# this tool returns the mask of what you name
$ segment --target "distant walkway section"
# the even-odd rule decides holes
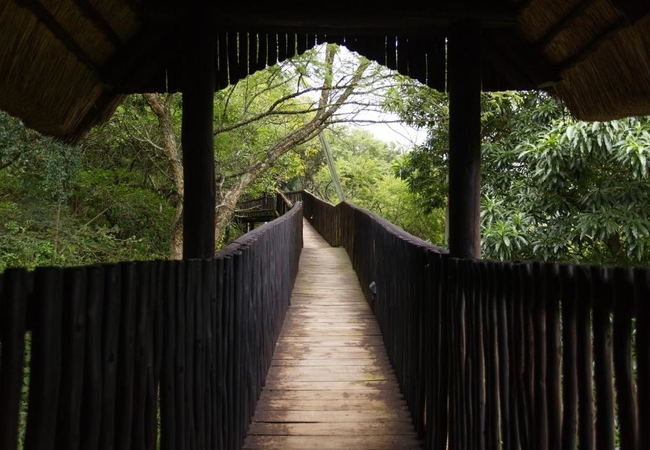
[[[331,248],[306,220],[304,226],[304,247],[300,261],[300,271],[294,288],[290,307],[274,355],[271,368],[244,445],[245,449],[404,449],[421,448],[414,430],[410,415],[387,357],[377,321],[363,295],[357,278],[344,248]]]

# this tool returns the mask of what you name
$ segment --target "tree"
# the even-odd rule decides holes
[[[340,48],[335,45],[326,45],[284,63],[256,73],[217,93],[215,97],[215,150],[217,198],[215,213],[215,241],[220,242],[235,209],[237,201],[249,189],[256,190],[255,183],[265,185],[266,190],[274,190],[283,180],[289,181],[305,168],[301,158],[286,156],[292,151],[298,151],[330,124],[353,117],[355,111],[341,112],[343,106],[352,103],[382,71],[379,67],[371,67],[370,62],[362,57],[340,57]],[[168,160],[164,171],[171,173],[176,193],[176,217],[171,248],[172,258],[180,257],[181,219],[182,213],[180,199],[183,195],[181,153],[178,147],[175,101],[173,97],[145,93],[144,98],[158,120],[158,129],[155,133],[148,127],[131,130],[136,140],[147,142]],[[308,146],[301,151],[311,153],[313,147]]]
[[[62,211],[67,200],[71,195],[79,170],[79,153],[77,149],[51,139],[42,137],[37,133],[28,129],[18,120],[0,111],[0,184],[2,195],[0,202],[0,214],[3,219],[3,237],[0,244],[3,249],[4,266],[20,264],[24,262],[31,263],[35,260],[55,261],[60,258],[60,250]],[[20,245],[18,237],[24,235],[29,238],[24,245]]]
[[[649,265],[650,255],[647,250],[650,243],[650,182],[647,161],[650,151],[650,118],[630,118],[616,121],[586,123],[568,117],[554,120],[548,128],[521,143],[519,147],[519,160],[526,166],[529,179],[516,205],[521,212],[521,224],[514,224],[513,232],[528,228],[528,245],[522,248],[526,253],[543,259],[576,262],[625,265]]]
[[[135,255],[127,258],[160,258],[169,256],[169,245],[177,197],[167,158],[152,142],[159,142],[158,122],[142,96],[127,96],[110,120],[105,125],[95,128],[81,143],[84,160],[84,169],[75,195],[76,211],[96,224],[114,229],[119,239],[136,239],[140,244]]]
[[[395,175],[394,167],[400,164],[404,152],[403,148],[392,146],[383,141],[377,139],[367,131],[337,125],[328,130],[327,134],[332,150],[338,174],[347,200],[359,206],[374,212],[411,233],[438,245],[444,244],[444,214],[440,210],[423,213],[414,194],[409,190],[406,182]],[[321,168],[313,178],[315,184],[313,189],[333,204],[339,201],[331,184],[331,175],[322,161]]]
[[[633,118],[609,122],[581,122],[571,118],[561,104],[544,93],[530,92],[505,92],[482,94],[482,246],[485,257],[503,259],[540,259],[557,261],[631,265],[648,264],[650,257],[646,251],[650,234],[650,213],[648,172],[646,163],[650,122],[649,118]],[[445,201],[448,146],[446,132],[448,120],[447,98],[441,94],[406,82],[404,86],[394,92],[386,106],[418,125],[429,124],[428,142],[410,153],[397,171],[409,182],[409,187],[421,197],[424,208],[441,207]],[[416,114],[412,114],[415,103],[422,108]]]
[[[165,98],[157,94],[145,93],[143,97],[158,119],[160,139],[160,144],[156,144],[148,135],[146,141],[155,148],[163,153],[166,161],[175,192],[172,202],[175,209],[175,214],[170,241],[170,256],[173,260],[182,258],[183,250],[182,246],[183,230],[182,226],[183,216],[184,180],[181,152],[179,148],[173,121],[172,105],[174,100],[174,94],[167,94]]]
[[[352,96],[362,83],[364,75],[371,63],[366,59],[361,57],[351,72],[346,72],[339,78],[335,78],[335,58],[340,48],[335,45],[326,45],[324,62],[318,65],[311,57],[299,65],[297,61],[292,62],[296,68],[297,78],[288,84],[284,79],[281,83],[296,90],[284,95],[269,106],[264,105],[262,112],[251,111],[252,102],[245,101],[244,116],[234,123],[229,123],[224,113],[219,116],[225,119],[218,124],[215,134],[219,135],[229,131],[239,130],[250,138],[247,143],[252,151],[258,145],[262,150],[262,154],[249,160],[246,166],[235,172],[235,176],[231,176],[232,183],[228,183],[227,175],[221,171],[215,225],[215,240],[219,242],[235,208],[238,199],[253,182],[272,167],[281,156],[314,138],[329,125],[330,120]],[[260,120],[265,117],[272,121],[276,115],[294,116],[299,113],[301,117],[299,124],[284,121],[285,127],[268,142],[262,130]],[[314,89],[320,94],[317,100],[311,99],[297,104],[285,101]],[[319,82],[316,89],[303,77],[307,76]],[[273,81],[264,83],[262,93],[267,86],[274,86]],[[250,89],[249,79],[245,79],[245,89]],[[245,128],[255,122],[253,130]],[[237,157],[230,161],[241,161]]]
[[[0,159],[3,165],[0,174],[0,271],[9,266],[34,267],[44,265],[74,265],[161,256],[156,246],[160,240],[155,233],[156,227],[165,222],[160,207],[165,204],[146,186],[138,159],[132,153],[120,151],[122,144],[115,144],[122,138],[117,134],[112,134],[113,141],[106,141],[105,146],[87,147],[92,142],[85,142],[77,146],[70,146],[27,129],[19,120],[0,112]],[[112,146],[114,151],[107,151],[108,144]],[[150,220],[150,225],[142,226]]]

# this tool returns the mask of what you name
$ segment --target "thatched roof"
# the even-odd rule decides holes
[[[304,51],[321,42],[337,42],[387,66],[419,80],[438,90],[445,90],[445,39],[452,25],[459,20],[473,20],[483,28],[482,49],[483,88],[487,91],[514,89],[545,89],[563,99],[578,119],[602,120],[650,113],[650,2],[630,0],[440,0],[393,2],[394,6],[380,9],[361,0],[333,1],[323,4],[288,1],[249,0],[245,2],[215,2],[210,18],[214,25],[217,52],[217,90],[253,72]],[[44,133],[70,139],[76,138],[94,125],[108,119],[126,93],[182,90],[184,47],[182,28],[188,13],[185,0],[4,0],[0,7],[0,108],[23,119],[28,125]]]

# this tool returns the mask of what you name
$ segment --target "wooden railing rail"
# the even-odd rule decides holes
[[[473,449],[588,449],[603,448],[644,449],[650,446],[650,270],[531,262],[509,263],[451,258],[444,252],[407,234],[376,216],[348,203],[333,206],[304,193],[304,215],[331,244],[345,246],[380,324],[388,352],[419,433],[425,438],[426,448]]]
[[[243,222],[254,223],[262,223],[273,220],[275,218],[283,215],[292,208],[293,204],[301,198],[301,191],[291,192],[285,193],[278,191],[273,195],[267,194],[260,198],[243,200],[237,203],[237,208],[235,212],[235,219]]]
[[[131,262],[71,268],[39,268],[32,272],[21,269],[10,269],[0,276],[0,449],[18,449],[19,433],[24,433],[25,448],[106,449],[206,449],[241,448],[289,302],[302,246],[302,206],[299,202],[286,215],[247,234],[209,260]]]
[[[276,195],[266,195],[259,198],[244,200],[237,203],[238,208],[245,211],[266,210],[274,210],[276,207]]]
[[[236,220],[249,223],[261,223],[271,221],[280,216],[290,208],[282,207],[279,202],[276,195],[266,195],[259,198],[240,201],[234,214],[235,221]]]

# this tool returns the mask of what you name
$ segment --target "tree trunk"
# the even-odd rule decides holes
[[[175,219],[174,221],[172,235],[170,241],[170,259],[182,259],[183,251],[183,210],[182,203],[179,203],[176,207]]]
[[[218,203],[216,208],[215,219],[215,243],[220,244],[226,234],[226,230],[235,211],[238,200],[245,191],[246,187],[242,187],[238,182],[238,185],[228,190]]]
[[[168,94],[164,102],[159,94],[144,93],[143,97],[157,117],[162,138],[162,147],[171,171],[175,189],[177,194],[174,204],[176,211],[170,243],[170,259],[182,259],[183,251],[183,215],[182,200],[184,196],[184,182],[182,162],[172,125],[172,116],[170,110],[170,105],[174,94]]]

